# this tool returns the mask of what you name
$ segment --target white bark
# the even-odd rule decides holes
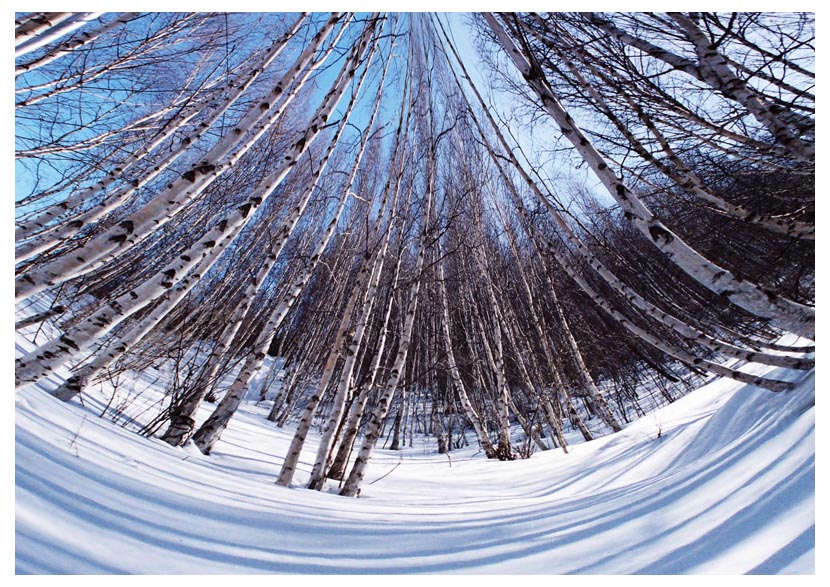
[[[566,64],[575,78],[590,95],[606,116],[625,137],[640,157],[660,171],[694,196],[714,206],[723,212],[735,218],[765,227],[770,230],[787,236],[809,240],[815,240],[815,225],[808,223],[758,213],[743,207],[735,205],[713,194],[693,171],[687,167],[671,146],[669,142],[637,101],[620,89],[618,93],[626,102],[658,142],[662,150],[674,167],[670,167],[651,153],[617,116],[594,85],[587,80],[580,71],[580,67],[586,68],[609,85],[613,82],[598,71],[584,54],[579,47],[573,48],[579,59],[579,66],[575,65],[556,44],[522,23],[524,28],[553,50]]]
[[[714,88],[733,98],[748,110],[757,120],[769,130],[776,140],[796,156],[811,161],[815,158],[815,144],[802,140],[793,130],[771,111],[769,106],[754,92],[749,89],[744,81],[737,77],[730,68],[725,58],[719,52],[716,45],[712,44],[703,32],[689,17],[679,13],[668,13],[685,32],[694,47],[701,65],[698,69],[701,79]]]
[[[311,427],[316,410],[328,387],[334,372],[339,355],[337,351],[344,343],[353,310],[363,290],[362,283],[358,282],[349,297],[345,307],[336,333],[332,350],[328,355],[320,381],[316,386],[316,390],[309,399],[303,412],[282,466],[276,483],[281,486],[289,486],[292,481],[300,455],[309,431]]]
[[[26,42],[49,29],[58,25],[77,14],[70,12],[38,12],[28,16],[19,23],[16,22],[15,37],[15,44],[16,46]]]
[[[32,71],[76,50],[76,49],[93,41],[109,31],[137,17],[141,13],[135,12],[122,13],[109,22],[89,31],[85,31],[61,43],[38,58],[16,66],[15,71],[16,75]]]
[[[741,80],[730,81],[736,76],[729,69],[726,57],[718,54],[719,68],[726,68],[718,73],[718,69],[712,69],[710,62],[715,56],[709,54],[709,42],[697,27],[689,21],[692,28],[685,32],[695,48],[700,61],[696,62],[679,55],[639,37],[630,34],[616,26],[613,22],[595,13],[587,13],[587,17],[590,22],[621,42],[635,48],[652,57],[667,64],[675,71],[680,71],[708,85],[730,99],[738,102],[766,126],[770,125],[777,126],[781,123],[770,119],[775,117],[771,112],[763,96],[754,91]],[[813,121],[801,116],[793,117],[793,113],[779,113],[780,119],[793,118],[801,125],[812,126]],[[685,17],[676,13],[668,13],[679,23]],[[773,61],[777,61],[776,56],[767,55]],[[717,47],[710,49],[717,54]],[[809,73],[799,68],[802,73]],[[682,30],[687,25],[681,25]]]
[[[94,20],[100,17],[103,13],[89,12],[87,13],[56,13],[63,16],[52,18],[49,22],[44,21],[45,26],[28,29],[21,35],[16,35],[15,59],[33,51],[64,36]]]
[[[376,238],[385,231],[385,236],[380,249],[374,256],[373,260],[365,259],[361,272],[368,272],[368,286],[363,298],[357,322],[345,345],[344,362],[328,419],[322,433],[309,483],[309,488],[321,490],[326,476],[326,471],[331,461],[331,452],[335,434],[341,421],[353,372],[357,359],[359,349],[363,342],[363,337],[371,316],[392,232],[391,221],[394,217],[399,193],[401,173],[396,179],[395,192],[388,213],[388,220],[384,228],[379,221],[372,230],[372,239]],[[383,70],[379,84],[378,96],[368,122],[350,181],[354,179],[359,164],[362,158],[368,138],[380,105],[384,83],[391,58],[391,52]],[[385,192],[380,211],[384,211],[388,192]],[[333,352],[341,353],[341,349],[335,345]],[[399,143],[395,144],[396,153]],[[359,276],[358,283],[362,281]]]
[[[388,241],[388,236],[381,249],[372,261],[367,260],[361,271],[368,274],[368,282],[357,317],[357,322],[353,329],[343,341],[344,352],[338,347],[334,347],[332,352],[339,358],[343,356],[344,360],[329,416],[323,429],[308,486],[312,489],[322,489],[331,458],[330,454],[336,432],[341,421],[359,351],[373,308],[379,282],[383,267]],[[357,282],[363,281],[359,277]]]
[[[717,367],[712,372],[744,382],[779,391],[790,387],[789,383],[762,378],[756,378],[697,357],[690,353],[666,344],[658,338],[633,324],[596,292],[570,263],[562,256],[551,250],[556,260],[576,283],[601,307],[617,318],[623,317],[622,325],[637,336],[644,335],[643,340],[671,356],[687,363],[706,368]],[[557,223],[581,253],[587,253],[587,247],[571,233],[570,228],[555,208],[541,192],[536,184],[526,173],[507,144],[497,124],[492,118],[475,86],[469,77],[454,48],[449,45],[460,65],[464,74],[477,98],[483,107],[497,136],[512,164],[537,197],[552,214]],[[503,169],[498,157],[490,146],[486,136],[474,116],[473,121],[486,145],[492,161],[503,178],[512,200],[521,214],[527,218],[529,227],[535,232],[535,227],[511,181]],[[649,304],[647,312],[655,318],[670,320],[669,325],[687,332],[696,332],[691,327]],[[597,259],[592,256],[588,257],[590,264],[613,286],[622,286],[621,282],[612,276]],[[748,353],[745,360],[779,361],[773,356],[760,353]],[[635,305],[646,301],[626,287],[624,296]],[[780,357],[785,364],[795,360],[803,368],[807,368],[810,361],[805,359],[795,359],[791,357]],[[723,350],[726,354],[743,351],[723,342]],[[694,341],[701,342],[707,340],[706,336],[699,332],[700,337]]]
[[[418,302],[421,279],[419,277],[414,286],[408,306],[404,325],[399,344],[399,348],[389,376],[386,382],[376,407],[372,413],[366,436],[347,480],[340,494],[344,496],[354,496],[358,495],[365,474],[365,470],[380,434],[382,425],[401,377],[410,344],[413,325]],[[417,270],[421,271],[422,263]]]
[[[390,319],[399,282],[399,278],[403,255],[403,250],[401,250],[398,257],[392,281],[395,285],[390,293],[382,324],[380,338],[374,351],[374,356],[369,367],[369,379],[357,390],[340,443],[336,456],[327,474],[329,478],[342,480],[345,474],[348,462],[365,408],[375,384],[383,358],[390,329]]]

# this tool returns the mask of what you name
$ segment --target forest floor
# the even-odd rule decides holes
[[[291,428],[279,429],[265,419],[268,406],[245,403],[209,457],[191,446],[176,449],[157,439],[147,439],[99,416],[110,397],[85,394],[83,402],[61,403],[42,390],[57,383],[48,380],[16,392],[15,475],[15,564],[17,574],[60,574],[137,573],[162,574],[242,573],[347,574],[473,573],[540,574],[815,574],[815,374],[755,367],[756,372],[800,382],[792,392],[777,394],[719,379],[625,427],[623,431],[561,450],[540,451],[527,460],[488,462],[474,445],[440,456],[419,439],[402,451],[376,450],[359,499],[340,497],[335,485],[322,492],[305,489],[318,438],[309,437],[292,488],[274,485],[291,437]],[[162,394],[148,378],[145,397]]]

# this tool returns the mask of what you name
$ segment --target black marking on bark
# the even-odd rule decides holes
[[[656,242],[664,241],[666,244],[670,244],[674,239],[673,235],[665,229],[661,227],[657,226],[649,226],[649,232],[653,240]]]
[[[125,231],[126,234],[132,234],[134,231],[134,227],[135,229],[134,223],[130,220],[125,220],[119,224],[119,228],[120,228]]]
[[[84,221],[82,220],[74,220],[68,224],[69,227],[73,229],[77,229],[82,227],[84,225]]]
[[[262,102],[261,104],[260,102],[259,108],[264,111],[268,109],[270,106],[271,105],[267,102]]]
[[[59,340],[66,345],[76,350],[80,350],[78,345],[76,344],[74,340],[65,336],[61,336]]]
[[[192,183],[195,183],[196,174],[196,170],[192,169],[183,174],[182,177],[183,178]]]
[[[219,224],[218,226],[218,230],[223,234],[226,229],[228,224],[227,219],[223,219]]]
[[[118,244],[120,244],[124,243],[127,239],[127,235],[125,234],[119,234],[121,235],[116,235],[110,238],[109,240]]]
[[[192,261],[190,260],[192,259],[190,256],[186,255],[181,255],[180,258],[186,262]]]
[[[238,208],[238,210],[240,214],[243,218],[246,218],[250,212],[252,205],[249,201]]]

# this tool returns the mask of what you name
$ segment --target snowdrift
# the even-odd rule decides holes
[[[178,450],[156,439],[145,439],[97,416],[101,406],[62,403],[33,385],[16,393],[16,573],[320,573],[487,573],[536,574],[815,573],[815,458],[814,375],[774,370],[769,375],[801,381],[792,392],[777,394],[719,379],[610,436],[571,447],[569,454],[550,450],[523,461],[487,462],[474,447],[442,456],[416,443],[402,451],[377,450],[358,500],[304,489],[315,449],[313,437],[306,445],[294,488],[281,488],[274,483],[292,434],[265,421],[266,406],[244,405],[209,458],[191,446]]]

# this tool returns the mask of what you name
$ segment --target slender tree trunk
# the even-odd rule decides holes
[[[49,20],[43,19],[38,25],[18,27],[16,31],[16,41],[15,58],[19,57],[36,50],[62,37],[100,17],[102,13],[88,12],[90,13],[51,13],[53,15]]]

